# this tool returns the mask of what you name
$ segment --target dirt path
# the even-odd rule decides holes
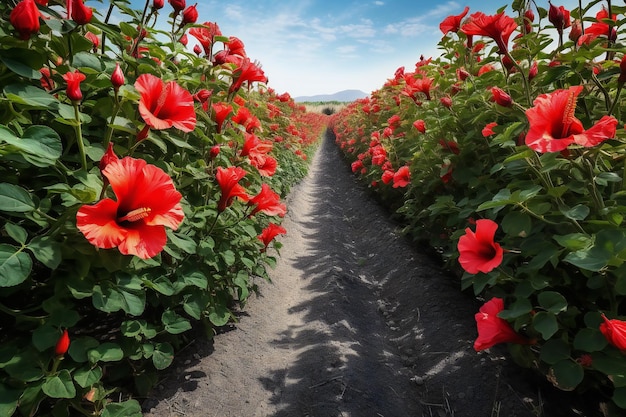
[[[394,231],[395,226],[357,184],[328,137],[315,156],[308,177],[292,191],[287,201],[289,212],[283,224],[289,233],[281,239],[284,246],[276,269],[271,272],[272,283],[260,283],[261,297],[250,301],[242,318],[234,330],[217,335],[213,343],[199,340],[185,350],[151,398],[144,402],[147,416],[250,417],[311,417],[508,416],[532,416],[533,400],[518,393],[531,390],[518,383],[517,368],[511,367],[497,355],[477,354],[472,348],[475,332],[474,314],[477,310],[476,302],[458,292],[458,282],[443,273],[427,255],[419,253]]]

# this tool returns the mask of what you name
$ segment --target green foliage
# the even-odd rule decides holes
[[[624,131],[624,101],[620,79],[624,73],[622,57],[624,35],[622,9],[613,9],[619,19],[611,24],[618,36],[609,49],[605,34],[587,42],[564,39],[561,46],[550,37],[545,8],[538,10],[543,19],[522,37],[514,31],[507,54],[499,54],[489,37],[473,36],[474,45],[485,41],[485,49],[466,47],[467,37],[463,32],[444,34],[439,46],[443,53],[439,58],[417,62],[414,73],[400,70],[380,90],[373,92],[371,98],[359,100],[332,117],[337,143],[355,172],[381,200],[393,208],[406,225],[405,231],[416,240],[425,241],[436,249],[451,270],[459,272],[457,241],[477,219],[486,218],[499,224],[495,239],[505,250],[501,265],[489,273],[463,274],[460,285],[486,300],[492,297],[504,298],[506,308],[498,315],[532,343],[510,347],[516,362],[534,368],[563,391],[598,389],[618,407],[626,408],[622,367],[626,366],[623,353],[599,330],[603,313],[610,319],[625,320],[626,244],[624,183],[626,138]],[[593,145],[570,144],[563,152],[539,152],[524,141],[533,122],[525,111],[537,105],[537,97],[574,86],[583,86],[572,115],[564,115],[563,106],[552,113],[555,125],[574,115],[586,130],[593,127],[606,115],[617,118],[616,134]],[[510,107],[492,101],[491,87],[503,89],[512,99]],[[526,1],[513,2],[519,32],[524,12],[536,3]],[[404,166],[410,166],[410,183],[405,186],[393,176]],[[573,9],[572,16],[585,16],[585,26],[600,22],[585,10]],[[416,79],[433,81],[428,89],[411,87]],[[384,160],[374,158],[380,145],[386,151]],[[560,128],[545,134],[560,137]],[[492,122],[493,134],[482,129]],[[452,100],[448,106],[442,98]]]
[[[242,167],[247,173],[239,183],[251,198],[266,184],[282,197],[307,173],[307,157],[312,154],[326,124],[324,115],[308,113],[286,95],[279,96],[261,84],[244,83],[242,88],[233,87],[239,74],[235,64],[213,64],[212,56],[200,57],[177,41],[191,26],[179,26],[180,16],[169,15],[170,34],[155,28],[159,15],[130,9],[120,1],[109,1],[109,8],[124,21],[114,26],[96,12],[88,25],[78,25],[55,7],[42,7],[41,27],[26,40],[18,39],[9,20],[14,1],[0,4],[0,254],[0,416],[66,416],[80,414],[108,417],[141,415],[140,405],[133,397],[146,395],[157,380],[157,372],[170,366],[178,349],[188,342],[193,328],[203,328],[210,338],[215,328],[234,320],[233,310],[242,307],[277,259],[258,237],[269,223],[280,223],[281,218],[260,212],[251,217],[252,205],[235,198],[223,212],[216,206],[223,192],[215,177],[219,167]],[[96,247],[78,230],[76,216],[80,208],[116,197],[99,168],[109,142],[119,158],[130,156],[162,169],[180,194],[184,219],[177,229],[166,228],[166,244],[153,258],[124,255],[116,245]],[[174,81],[194,98],[195,126],[189,133],[175,128],[151,128],[143,140],[137,139],[146,125],[139,104],[141,95],[134,83],[141,74],[152,74],[165,82]],[[248,132],[272,147],[263,156],[277,161],[276,173],[263,172],[242,150]],[[65,75],[77,71],[86,76],[79,84],[82,100],[69,100]],[[220,102],[233,108],[232,112],[219,123],[212,105]],[[117,63],[124,74],[124,83],[115,89],[111,79]],[[69,349],[56,346],[64,328],[70,332]],[[214,52],[229,37],[215,37]],[[99,39],[97,47],[85,36],[89,31]],[[114,223],[132,222],[127,212]]]

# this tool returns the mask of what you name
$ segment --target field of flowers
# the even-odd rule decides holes
[[[216,22],[198,22],[196,6],[187,6],[184,0],[149,0],[144,10],[132,10],[126,1],[110,1],[107,14],[101,15],[78,0],[12,0],[0,2],[0,308],[0,416],[140,416],[141,408],[135,397],[145,395],[156,382],[158,371],[171,365],[175,352],[201,330],[211,337],[215,329],[235,319],[233,310],[243,305],[256,287],[255,280],[267,278],[267,268],[274,266],[280,245],[272,240],[287,231],[279,225],[287,209],[280,199],[307,173],[307,163],[326,125],[326,115],[308,113],[285,93],[280,95],[265,86],[267,78],[260,65],[247,56],[242,40],[222,34]],[[125,20],[115,25],[108,21],[113,12]]]
[[[566,391],[595,392],[604,415],[621,415],[626,407],[626,256],[626,135],[624,131],[626,101],[622,92],[626,77],[624,7],[605,0],[579,3],[573,10],[545,1],[515,1],[492,16],[468,9],[441,22],[440,58],[420,58],[413,69],[399,68],[381,88],[333,115],[332,124],[336,139],[357,176],[402,219],[410,236],[431,245],[439,252],[449,268],[460,275],[460,287],[485,300],[476,317],[478,335],[474,347],[478,351],[507,342],[512,356],[519,364],[536,370],[555,386]]]

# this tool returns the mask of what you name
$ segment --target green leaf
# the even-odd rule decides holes
[[[554,314],[549,312],[538,312],[533,318],[533,327],[539,332],[540,332],[544,340],[549,340],[558,330],[558,324],[556,318]]]
[[[153,364],[157,370],[162,370],[170,366],[174,358],[174,350],[172,346],[168,343],[157,343],[154,347],[155,349],[152,355]]]
[[[10,388],[0,382],[0,416],[13,416],[17,408],[18,401],[22,393],[21,389]]]
[[[611,256],[604,251],[598,248],[589,248],[591,249],[572,252],[566,255],[564,261],[572,264],[582,269],[597,272],[604,268],[607,264],[611,257]]]
[[[568,303],[564,296],[557,292],[553,291],[543,291],[538,296],[538,301],[540,306],[550,312],[556,314],[566,310]]]
[[[540,353],[540,359],[544,362],[548,364],[554,364],[562,360],[569,358],[571,353],[569,345],[561,339],[553,339],[547,341],[542,347]]]
[[[88,351],[87,355],[91,363],[104,362],[114,362],[119,361],[123,359],[124,355],[123,351],[117,343],[108,342],[100,345],[95,348]]]
[[[73,338],[71,341],[70,346],[68,352],[69,356],[75,361],[79,363],[87,362],[89,359],[88,352],[99,345],[98,340],[92,337],[86,336],[81,336],[83,337]]]
[[[614,389],[613,393],[612,400],[616,405],[622,409],[626,409],[626,387],[619,387]]]
[[[583,220],[588,216],[590,212],[590,208],[581,204],[580,204],[568,209],[563,208],[560,210],[562,214],[568,218],[576,221]]]
[[[57,342],[61,335],[61,333],[58,329],[48,325],[43,325],[34,330],[32,336],[32,342],[36,349],[42,352],[56,345]]]
[[[5,230],[9,236],[17,242],[24,246],[28,237],[28,234],[26,230],[20,226],[12,223],[7,223],[5,226]]]
[[[501,225],[504,232],[509,235],[514,236],[525,237],[529,235],[531,230],[532,224],[530,216],[524,213],[519,212],[515,211],[511,211],[505,215],[502,221]]]
[[[42,387],[43,392],[50,397],[55,398],[74,398],[76,395],[76,390],[70,374],[68,370],[63,369],[56,375],[47,377]]]
[[[227,324],[231,316],[230,312],[223,304],[217,304],[219,305],[214,305],[209,308],[209,319],[214,325],[219,327]]]
[[[584,375],[584,371],[581,365],[569,359],[556,362],[551,368],[555,381],[559,388],[563,390],[570,391],[577,387],[582,382]]]
[[[498,313],[498,317],[506,320],[510,320],[515,319],[531,312],[533,308],[529,300],[525,298],[519,298],[506,309]]]
[[[196,291],[195,293],[185,295],[184,300],[183,307],[184,311],[192,317],[198,320],[201,319],[203,311],[206,309],[210,302],[210,300],[207,294],[203,292]]]
[[[9,212],[19,212],[23,213],[35,211],[36,206],[29,194],[24,188],[8,183],[0,183],[0,211]]]
[[[582,328],[576,335],[574,339],[573,344],[574,349],[583,351],[588,352],[593,352],[600,351],[606,347],[608,343],[606,339],[602,333],[598,329],[588,328]]]
[[[0,244],[0,287],[9,287],[17,285],[25,281],[28,277],[32,268],[32,260],[28,254],[11,245],[5,244]]]
[[[195,241],[192,238],[181,233],[176,233],[168,229],[167,231],[167,235],[171,243],[176,247],[189,254],[195,254],[197,245]]]
[[[80,69],[89,68],[94,70],[97,72],[102,72],[104,69],[104,65],[102,61],[99,56],[91,53],[83,51],[75,54],[73,58],[73,66]]]
[[[74,372],[74,379],[79,386],[83,388],[89,387],[98,382],[102,378],[103,374],[102,369],[98,366],[94,367],[84,367],[79,369]]]
[[[590,247],[592,242],[591,238],[588,235],[580,233],[571,233],[573,234],[561,235],[554,235],[553,239],[557,241],[558,244],[567,249],[573,251],[581,250]]]
[[[15,103],[41,109],[55,109],[59,103],[57,99],[51,94],[40,88],[31,85],[23,84],[12,84],[4,87],[4,93],[9,100]]]
[[[44,55],[33,49],[15,48],[6,49],[0,50],[0,62],[4,63],[9,70],[25,78],[38,80],[41,76],[39,69],[44,66]]]
[[[37,236],[31,240],[27,246],[27,249],[31,251],[37,260],[39,261],[49,268],[54,270],[58,267],[62,260],[61,245],[48,236]]]
[[[135,400],[129,400],[119,403],[108,403],[104,408],[102,412],[101,417],[142,417],[142,413],[140,404]]]
[[[179,334],[191,329],[192,327],[189,321],[185,318],[179,315],[175,312],[171,310],[167,310],[161,315],[161,320],[163,324],[166,331],[171,334]]]

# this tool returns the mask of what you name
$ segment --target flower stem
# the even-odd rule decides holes
[[[82,135],[82,130],[78,103],[74,101],[73,104],[76,123],[75,129],[76,133],[76,138],[79,149],[79,151],[81,158],[81,162],[83,170],[87,170],[87,162],[85,149],[83,140]]]

